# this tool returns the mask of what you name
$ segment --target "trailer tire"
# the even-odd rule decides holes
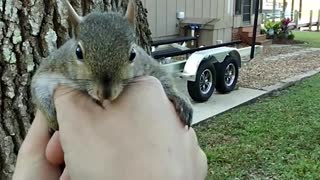
[[[218,92],[223,94],[228,93],[234,90],[235,86],[236,86],[239,74],[239,66],[235,58],[231,56],[227,56],[223,62],[219,64],[216,64],[217,75],[217,79],[216,88]]]
[[[215,89],[216,79],[216,72],[215,67],[212,61],[203,61],[199,66],[196,76],[196,78],[195,82],[189,81],[187,83],[188,92],[192,99],[197,102],[204,102],[208,100],[212,95]]]

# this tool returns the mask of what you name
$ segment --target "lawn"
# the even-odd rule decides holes
[[[320,32],[315,32],[299,31],[294,31],[295,39],[296,40],[307,42],[309,46],[313,47],[320,48]]]
[[[201,145],[207,154],[209,166],[208,179],[296,179],[320,179],[320,74],[299,84],[273,96],[263,99],[253,104],[240,107],[217,117],[212,120],[200,124],[195,127]]]

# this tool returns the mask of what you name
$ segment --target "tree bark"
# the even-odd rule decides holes
[[[292,0],[291,5],[291,19],[293,19],[294,13],[295,0]]]
[[[299,19],[301,19],[302,15],[302,0],[300,0],[299,3]]]
[[[0,55],[0,155],[0,180],[12,179],[17,153],[33,119],[33,106],[30,100],[30,95],[29,86],[33,74],[40,62],[42,57],[46,57],[51,52],[62,45],[69,37],[71,30],[67,18],[67,10],[63,5],[63,1],[57,0],[2,0],[0,3],[0,44],[1,48]],[[84,15],[94,10],[103,11],[117,11],[124,14],[129,0],[94,0],[90,1],[84,0],[70,0],[70,2],[75,8],[79,14]],[[138,38],[138,44],[142,46],[150,54],[150,48],[151,34],[147,19],[147,11],[142,5],[141,0],[135,0],[137,10],[136,23],[137,21],[136,31]]]
[[[282,18],[285,18],[285,14],[288,2],[287,4],[287,0],[283,0],[283,11],[282,9],[283,13],[282,17],[283,16]]]

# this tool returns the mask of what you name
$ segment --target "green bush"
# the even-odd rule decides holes
[[[274,22],[270,21],[272,20],[267,20],[264,26],[264,30],[266,33],[267,34],[267,38],[278,39],[290,39],[290,40],[294,39],[294,35],[291,34],[293,33],[289,29],[288,24],[292,21],[288,18],[284,19],[280,20],[282,21]]]
[[[269,20],[268,20],[265,25],[265,28],[268,33],[271,29],[273,29],[275,34],[278,34],[281,28],[281,22],[273,22]]]
[[[295,36],[294,34],[289,34],[288,37],[289,40],[294,40]]]
[[[260,33],[261,34],[267,34],[267,32],[265,28],[261,28]]]
[[[281,30],[281,22],[273,22],[269,20],[267,20],[264,26],[264,28],[263,28],[267,35],[267,38],[272,39],[276,38],[279,34]],[[272,33],[273,30],[273,35]]]
[[[285,39],[286,37],[285,38],[285,33],[281,31],[280,31],[278,35],[277,36],[278,39]]]

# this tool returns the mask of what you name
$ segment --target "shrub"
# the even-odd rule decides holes
[[[289,28],[289,24],[293,21],[292,20],[288,18],[285,18],[280,21],[276,22],[273,22],[269,20],[265,23],[264,30],[266,33],[268,38],[277,39],[294,39],[294,36]]]
[[[288,35],[288,39],[290,40],[294,40],[295,36],[292,32],[291,34]]]
[[[281,28],[281,22],[273,22],[269,20],[267,21],[266,22],[264,27],[267,35],[267,36],[273,38],[278,36],[280,32]]]
[[[289,39],[289,35],[292,34],[291,31],[290,29],[289,31],[289,26],[287,25],[293,21],[289,18],[285,18],[281,20],[281,34],[284,34],[280,37],[278,38],[282,38]]]

